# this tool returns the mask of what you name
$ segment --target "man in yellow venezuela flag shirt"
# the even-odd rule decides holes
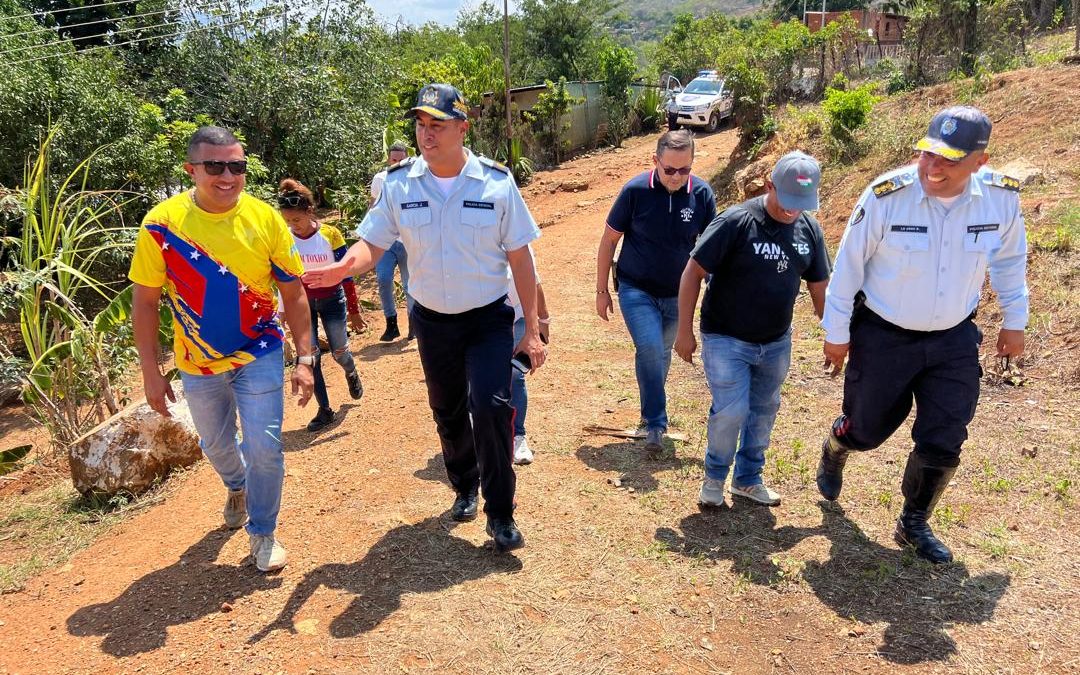
[[[163,295],[173,316],[175,360],[203,451],[229,490],[223,516],[230,529],[246,525],[255,566],[263,572],[282,568],[288,555],[275,536],[284,472],[284,457],[281,437],[284,403],[282,329],[277,319],[274,286],[280,291],[286,320],[296,343],[297,365],[291,376],[292,389],[304,406],[313,394],[313,363],[309,307],[299,278],[304,269],[288,228],[276,209],[243,192],[247,166],[243,147],[232,133],[220,127],[201,127],[190,139],[184,168],[196,187],[159,203],[143,219],[129,273],[134,286],[133,321],[147,401],[153,409],[168,417],[167,399],[176,401],[170,386],[160,370],[157,349],[158,307]],[[242,439],[237,441],[237,417]]]

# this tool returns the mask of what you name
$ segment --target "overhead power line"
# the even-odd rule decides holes
[[[5,17],[0,17],[0,22],[13,20],[23,18],[30,18],[48,15],[55,15],[75,11],[93,9],[118,5],[130,4],[134,2],[138,2],[141,0],[114,0],[106,3],[77,7],[73,7],[55,10],[48,10],[24,14]]]
[[[251,17],[246,17],[229,22],[207,25],[163,35],[157,35],[140,38],[114,44],[96,46],[81,50],[76,54],[83,54],[104,49],[110,49],[155,40],[162,40],[175,37],[185,36],[193,33],[222,28],[255,20]],[[60,57],[68,54],[64,52],[58,52],[53,54],[43,55],[11,62],[8,63],[12,66]],[[281,13],[270,15],[276,18]]]
[[[137,26],[101,34],[96,36],[86,36],[87,38],[91,37],[113,36],[126,34],[135,32],[160,28],[176,27],[182,25],[182,21],[169,21],[154,25],[146,26]],[[15,53],[30,50],[45,48],[57,45],[64,41],[75,41],[86,38],[67,38],[66,40],[56,41],[40,44],[25,45],[7,50],[0,51],[0,56],[4,56]]]
[[[174,12],[179,12],[190,8],[178,7],[119,17],[95,20],[72,24],[50,26],[39,26],[31,30],[0,36],[7,39],[45,32],[49,33],[81,27],[91,26],[97,24],[113,24],[117,22]],[[218,3],[212,3],[190,9],[197,11],[215,6]]]

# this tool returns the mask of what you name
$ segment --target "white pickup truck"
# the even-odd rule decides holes
[[[695,79],[691,80],[683,90],[677,94],[668,108],[668,127],[673,130],[685,126],[703,127],[706,132],[716,131],[724,120],[729,118],[732,114],[734,100],[730,89],[726,88],[724,81],[715,71],[701,71]]]

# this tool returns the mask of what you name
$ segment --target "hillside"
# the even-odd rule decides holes
[[[698,18],[717,12],[733,16],[737,16],[751,13],[761,8],[761,3],[756,0],[660,0],[651,2],[647,0],[621,0],[617,5],[616,13],[626,15],[629,20],[613,22],[612,27],[615,31],[632,36],[635,42],[646,42],[660,39],[671,26],[675,16],[685,13],[689,13]]]

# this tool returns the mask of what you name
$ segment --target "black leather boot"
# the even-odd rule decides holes
[[[380,336],[379,340],[383,342],[390,342],[400,337],[400,331],[397,322],[397,316],[386,317],[386,331]]]
[[[912,452],[909,456],[902,484],[902,491],[905,501],[896,529],[895,538],[899,545],[913,547],[918,556],[935,564],[952,562],[953,558],[951,551],[934,535],[928,522],[929,518],[956,471],[956,467],[932,466],[916,453]]]
[[[820,493],[826,500],[835,501],[841,493],[843,478],[843,472],[850,450],[831,432],[823,442],[822,447],[822,453],[817,472],[816,481]]]
[[[478,510],[478,493],[476,489],[472,489],[462,493],[458,493],[452,506],[450,511],[450,515],[453,520],[459,522],[469,522],[476,518]]]
[[[490,516],[488,520],[486,531],[493,539],[496,552],[505,552],[519,548],[524,545],[524,539],[515,522],[511,516]]]

